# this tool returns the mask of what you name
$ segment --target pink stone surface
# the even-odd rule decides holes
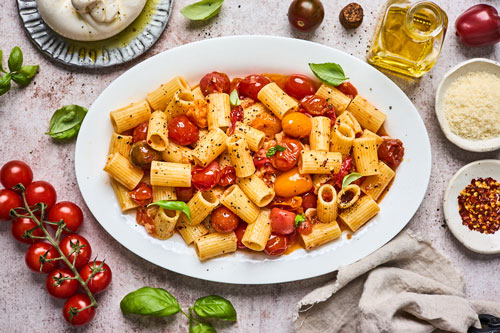
[[[158,267],[145,261],[129,251],[108,235],[87,209],[79,192],[74,171],[74,142],[56,143],[44,134],[55,109],[67,104],[77,104],[89,107],[106,86],[127,69],[149,57],[176,46],[203,39],[231,35],[254,34],[274,35],[306,39],[343,50],[363,60],[383,1],[358,0],[365,10],[365,18],[361,28],[348,32],[338,23],[338,13],[349,1],[323,1],[326,13],[325,20],[317,31],[309,34],[292,31],[287,20],[288,0],[226,0],[218,17],[205,23],[189,22],[180,13],[181,8],[194,0],[176,0],[168,26],[156,45],[144,55],[132,62],[118,67],[98,71],[71,69],[57,65],[38,52],[25,33],[18,15],[15,1],[0,1],[0,47],[7,56],[13,46],[18,45],[24,51],[25,64],[40,64],[40,71],[31,85],[21,90],[14,86],[9,93],[0,97],[0,166],[11,159],[21,159],[32,166],[36,179],[47,180],[55,186],[60,200],[74,201],[84,209],[85,220],[81,232],[91,243],[95,254],[107,260],[114,273],[112,286],[98,298],[99,306],[94,322],[79,331],[106,331],[129,332],[144,331],[187,332],[187,320],[182,315],[161,319],[123,317],[118,304],[125,294],[145,285],[165,288],[175,295],[185,310],[199,297],[210,294],[218,294],[231,300],[238,311],[238,322],[234,324],[215,322],[218,332],[292,332],[292,316],[296,302],[307,293],[333,278],[333,273],[317,278],[290,283],[260,286],[240,286],[208,282],[183,276]],[[460,167],[474,160],[500,157],[499,152],[485,153],[472,153],[461,150],[448,142],[440,130],[434,112],[434,94],[441,77],[453,66],[466,59],[481,57],[498,60],[500,53],[499,46],[469,49],[459,44],[454,35],[454,23],[457,16],[472,4],[483,2],[500,7],[500,1],[441,0],[436,2],[448,12],[450,24],[442,54],[433,70],[420,80],[412,81],[391,76],[417,106],[429,132],[433,153],[433,167],[429,189],[419,210],[409,224],[409,229],[419,232],[452,260],[466,282],[466,294],[471,298],[495,300],[500,293],[498,278],[500,271],[499,256],[478,255],[469,251],[454,239],[445,225],[441,204],[447,182]],[[10,222],[0,223],[2,263],[2,274],[0,278],[0,332],[53,331],[73,331],[71,327],[66,324],[61,313],[63,302],[52,298],[44,291],[45,276],[34,274],[27,270],[23,259],[27,246],[17,243],[10,235]],[[227,50],[236,56],[246,50]]]

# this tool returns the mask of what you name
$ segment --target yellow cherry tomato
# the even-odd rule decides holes
[[[303,138],[309,136],[312,128],[312,123],[309,117],[304,114],[300,112],[293,112],[286,115],[282,120],[282,126],[283,130],[288,136],[298,138]]]
[[[296,167],[292,169],[283,173],[276,178],[275,185],[275,192],[277,196],[286,197],[290,197],[299,195],[307,192],[311,190],[313,186],[312,178],[307,174],[303,175],[298,172],[298,168]]]

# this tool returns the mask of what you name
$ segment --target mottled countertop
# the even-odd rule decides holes
[[[177,46],[202,39],[241,34],[262,34],[300,38],[324,44],[347,52],[363,60],[383,1],[357,0],[365,8],[365,18],[361,28],[348,32],[338,23],[338,12],[348,1],[324,1],[326,16],[318,31],[309,34],[292,31],[287,21],[288,0],[226,0],[218,17],[206,23],[191,23],[180,14],[181,7],[195,0],[176,0],[168,26],[156,45],[144,55],[132,62],[115,68],[96,71],[74,70],[54,64],[35,49],[23,30],[14,1],[0,1],[0,47],[7,56],[13,46],[18,45],[24,51],[25,64],[40,64],[40,71],[31,85],[24,89],[12,88],[10,92],[0,98],[0,166],[10,159],[22,159],[32,166],[36,179],[48,180],[56,187],[59,199],[74,201],[84,209],[85,221],[80,233],[90,240],[95,253],[109,262],[114,273],[112,286],[98,298],[99,306],[95,320],[81,331],[148,331],[187,332],[187,319],[180,315],[167,319],[123,318],[118,304],[125,294],[145,285],[165,288],[178,298],[180,304],[186,309],[199,297],[209,294],[217,294],[230,298],[238,312],[237,324],[215,323],[220,332],[292,332],[292,314],[296,302],[307,293],[333,278],[333,274],[292,283],[260,286],[240,286],[208,282],[180,275],[158,267],[140,258],[126,249],[108,235],[87,209],[79,192],[74,171],[74,142],[57,144],[44,134],[54,110],[66,104],[77,104],[89,107],[108,84],[129,68],[151,56]],[[500,152],[472,153],[461,150],[446,140],[439,127],[434,112],[434,94],[441,77],[453,66],[466,59],[481,57],[498,60],[500,56],[500,46],[469,49],[460,45],[454,35],[454,23],[457,15],[474,3],[484,2],[500,8],[500,1],[436,0],[448,12],[450,25],[443,51],[434,69],[420,80],[414,81],[391,77],[408,95],[415,104],[425,122],[431,140],[433,160],[430,184],[422,205],[409,224],[409,228],[420,233],[451,259],[466,281],[466,293],[470,298],[497,300],[500,293],[498,278],[500,271],[499,256],[478,255],[469,251],[454,239],[445,225],[441,205],[443,194],[448,181],[459,168],[475,159],[500,158]],[[26,246],[18,243],[10,236],[10,223],[0,223],[1,238],[2,272],[0,279],[0,332],[41,331],[70,331],[61,314],[62,302],[49,297],[45,290],[45,277],[28,271],[23,260]],[[243,50],[231,50],[236,56]]]

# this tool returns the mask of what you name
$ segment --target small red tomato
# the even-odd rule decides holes
[[[384,137],[384,141],[380,145],[378,149],[378,153],[379,159],[385,163],[390,167],[394,169],[398,167],[402,161],[404,156],[404,150],[403,143],[399,139],[395,139]]]
[[[268,241],[264,250],[265,253],[271,256],[278,256],[284,253],[286,250],[288,246],[288,238],[287,236],[283,236],[277,235],[272,233],[270,236]]]
[[[147,135],[149,124],[148,120],[147,122],[142,123],[134,128],[133,133],[133,143],[134,143],[145,140],[147,139]]]
[[[271,211],[270,217],[271,221],[271,231],[279,235],[287,235],[291,233],[295,230],[295,220],[296,214],[292,212],[275,207]]]
[[[313,95],[309,96],[307,96],[303,98],[300,102],[301,106],[306,110],[306,112],[314,116],[322,116],[329,108],[329,106],[325,99],[319,96]]]
[[[221,170],[219,184],[221,186],[226,186],[234,184],[236,180],[236,172],[233,166],[226,166]]]
[[[200,80],[200,88],[203,94],[206,96],[213,93],[229,93],[230,88],[231,84],[228,76],[224,73],[220,73],[215,71],[207,74]]]
[[[25,196],[26,194],[26,200],[29,206],[33,206],[39,203],[45,203],[47,206],[46,210],[50,210],[56,202],[57,197],[56,192],[53,186],[49,183],[45,181],[36,181],[27,186]]]
[[[217,161],[214,161],[204,168],[198,166],[193,168],[191,172],[192,178],[192,185],[200,191],[205,191],[209,190],[215,186],[219,182],[220,176],[220,170]]]
[[[151,186],[143,182],[140,182],[133,190],[129,192],[129,195],[131,199],[139,205],[141,206],[145,206],[151,203],[153,198],[153,191]]]
[[[96,261],[87,264],[78,272],[84,281],[88,280],[87,285],[90,291],[94,294],[99,293],[105,290],[111,282],[112,278],[112,273],[110,267],[105,263],[100,261]],[[90,276],[97,271],[97,273],[89,280]]]
[[[356,88],[355,88],[353,84],[348,81],[342,83],[336,88],[346,95],[350,96],[352,98],[356,97],[358,93]]]
[[[30,232],[33,236],[40,237],[44,236],[43,232],[38,226],[35,221],[29,218],[25,217],[18,217],[12,221],[11,228],[11,232],[14,238],[19,241],[24,243],[31,244],[35,243],[37,240],[33,238],[26,237],[29,231],[33,229],[34,230]]]
[[[47,260],[54,259],[59,257],[58,252],[50,244],[43,242],[36,242],[29,247],[26,253],[25,257],[25,261],[27,265],[32,271],[40,273],[48,273],[55,269],[58,264],[58,260],[49,261],[45,261]]]
[[[4,187],[10,189],[21,182],[25,188],[32,182],[33,178],[33,173],[30,167],[24,162],[17,160],[7,162],[1,169],[0,172],[0,180]]]
[[[21,197],[17,193],[12,190],[6,189],[0,189],[0,220],[10,220],[10,210],[18,207],[22,207],[23,205]]]
[[[273,167],[281,171],[287,171],[293,168],[297,164],[299,159],[300,153],[303,149],[303,145],[298,140],[289,138],[285,138],[277,144],[286,148],[283,152],[278,151],[274,156],[271,157],[271,162]]]
[[[62,239],[59,245],[63,254],[67,257],[70,262],[74,262],[75,267],[78,269],[82,267],[88,263],[91,257],[92,251],[91,247],[88,241],[82,236],[75,234],[71,234]],[[74,259],[76,255],[76,260]]]
[[[314,193],[310,192],[309,192],[302,195],[302,206],[304,211],[310,208],[316,208],[317,206],[317,197]]]
[[[242,239],[246,230],[247,226],[247,223],[243,222],[241,222],[236,229],[235,232],[237,239],[237,247],[240,249],[244,249],[247,247],[242,243]]]
[[[64,280],[63,278],[72,278],[76,275],[69,269],[67,268],[57,268],[50,273],[47,277],[46,282],[46,288],[49,293],[54,297],[64,299],[68,298],[75,294],[78,288],[79,282],[75,279]]]
[[[238,85],[239,94],[245,97],[249,97],[255,100],[259,100],[257,96],[260,90],[267,84],[271,83],[270,79],[261,75],[254,74],[247,76],[243,79],[242,79]]]
[[[299,100],[306,96],[313,95],[316,90],[313,81],[305,75],[296,74],[292,74],[294,75],[289,76],[285,84],[285,92],[289,95]]]
[[[83,213],[81,209],[75,204],[71,202],[67,201],[63,201],[58,203],[51,208],[48,215],[48,221],[53,222],[58,222],[62,220],[66,223],[66,227],[69,231],[73,233],[77,232],[81,225],[83,221]],[[58,226],[51,224],[51,227],[57,231]],[[68,232],[63,229],[63,233],[68,234]]]
[[[310,221],[304,220],[306,221],[301,222],[298,228],[297,229],[298,233],[299,233],[302,235],[307,235],[311,233],[313,228],[312,223],[308,222]]]
[[[95,314],[95,307],[88,307],[92,304],[90,298],[85,294],[77,294],[69,298],[64,305],[63,309],[63,313],[65,320],[75,326],[79,326],[84,325],[88,323],[94,318]],[[77,311],[85,308],[85,310],[79,312]]]
[[[224,233],[228,233],[234,231],[238,227],[239,223],[239,219],[237,215],[227,208],[222,206],[214,210],[211,216],[211,223],[214,228],[217,232]]]
[[[238,89],[239,84],[242,80],[242,78],[233,78],[231,81],[230,88],[230,92],[231,92],[236,89],[237,91]]]
[[[199,140],[199,131],[197,126],[192,122],[191,122],[187,116],[182,115],[175,117],[169,122],[168,127],[168,135],[171,140],[180,145],[184,146],[192,144]]]
[[[175,188],[177,199],[177,200],[185,202],[188,202],[193,196],[193,187],[177,187]]]

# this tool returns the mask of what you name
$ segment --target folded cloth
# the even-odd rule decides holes
[[[484,313],[500,316],[500,303],[485,301],[472,301],[465,298],[464,291],[464,282],[449,260],[439,253],[428,243],[406,230],[383,247],[365,258],[348,266],[340,268],[335,280],[309,293],[297,305],[294,325],[297,333],[352,332],[374,333],[385,332],[432,332],[436,330],[448,332],[466,332],[470,326],[481,327],[477,314]]]

